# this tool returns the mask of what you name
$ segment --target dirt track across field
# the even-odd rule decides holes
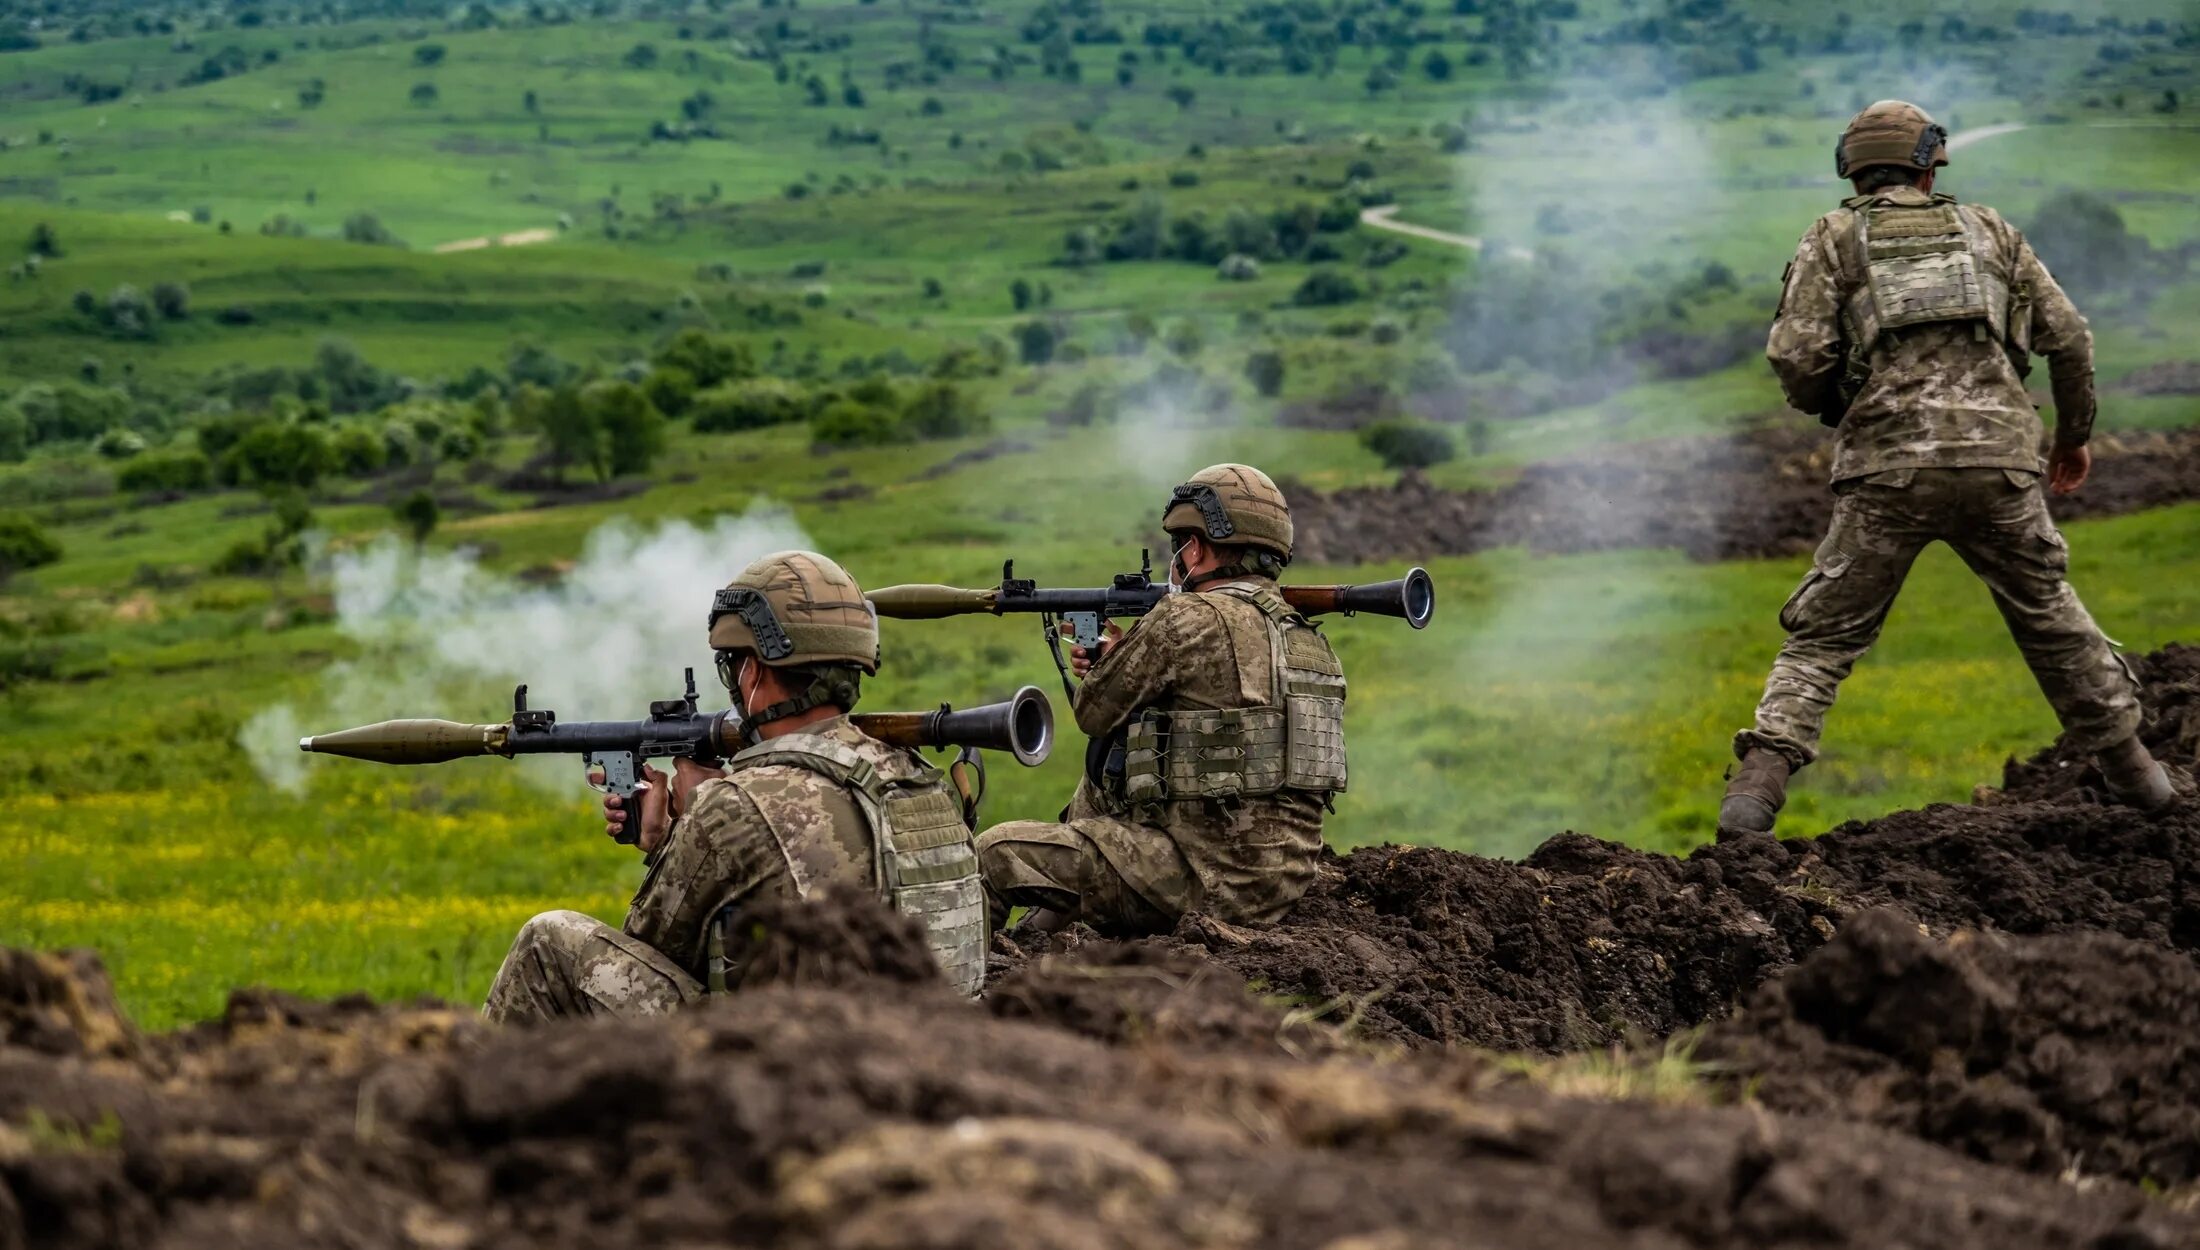
[[[2200,1245],[2200,800],[2148,817],[2101,804],[2079,756],[2061,746],[2009,767],[2002,790],[1793,842],[1712,846],[1677,860],[1567,834],[1517,864],[1426,848],[1376,847],[1329,859],[1308,899],[1282,925],[1252,929],[1189,916],[1169,938],[1117,942],[1083,930],[999,951],[987,1000],[974,1007],[939,987],[915,932],[866,901],[821,900],[752,916],[760,981],[707,1008],[667,1019],[492,1030],[464,1010],[239,992],[220,1022],[143,1036],[120,1016],[94,959],[0,951],[0,1247],[597,1247],[1268,1247],[1373,1250],[1424,1246],[2146,1248]],[[2150,746],[2186,770],[2200,747],[2200,649],[2174,647],[2140,660]],[[1669,1046],[1709,1063],[1680,1080]]]

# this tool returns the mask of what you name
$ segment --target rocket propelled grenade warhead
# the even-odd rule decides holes
[[[498,724],[468,724],[436,719],[400,719],[300,738],[300,750],[396,765],[424,765],[483,755],[504,754],[510,726]]]

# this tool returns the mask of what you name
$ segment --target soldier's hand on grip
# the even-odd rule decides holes
[[[1102,659],[1119,642],[1123,635],[1122,629],[1112,621],[1104,621],[1102,626],[1104,638],[1094,647],[1074,646],[1070,648],[1070,667],[1075,677],[1081,681],[1087,677],[1092,667]],[[1058,628],[1065,637],[1073,636],[1073,626],[1065,620]]]
[[[635,843],[645,853],[651,853],[661,845],[672,821],[667,802],[671,787],[667,787],[665,773],[642,764],[642,783],[637,786],[634,797],[638,802],[640,831]],[[629,811],[626,799],[616,794],[606,794],[603,800],[606,836],[618,842],[626,832],[628,821],[637,815]],[[602,769],[591,769],[588,774],[589,784],[601,786],[604,782]]]

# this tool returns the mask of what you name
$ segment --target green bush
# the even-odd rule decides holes
[[[1293,294],[1293,303],[1300,306],[1329,306],[1354,302],[1362,298],[1362,289],[1351,277],[1335,270],[1319,269],[1307,276]]]
[[[667,417],[677,418],[688,413],[693,398],[699,389],[697,379],[686,369],[676,365],[662,365],[652,370],[642,381],[642,388],[652,404]]]
[[[127,460],[142,453],[146,447],[145,438],[131,430],[118,427],[111,428],[100,435],[94,443],[94,451],[103,458],[114,460]]]
[[[774,378],[750,378],[699,391],[692,398],[689,408],[693,428],[700,432],[726,432],[759,428],[800,421],[807,415],[808,397],[798,385]]]
[[[1272,348],[1256,350],[1247,357],[1244,373],[1260,396],[1272,398],[1280,393],[1286,376],[1286,361],[1281,351]]]
[[[909,399],[903,409],[902,420],[909,434],[919,439],[944,439],[985,432],[992,428],[991,415],[979,407],[962,388],[950,382],[936,381],[922,385]]]
[[[819,445],[836,448],[885,445],[909,441],[910,431],[893,409],[844,398],[829,404],[811,420],[812,439]]]
[[[638,385],[621,380],[606,380],[590,384],[581,391],[581,405],[603,437],[604,460],[600,470],[606,478],[645,472],[666,444],[665,420]]]
[[[337,472],[345,476],[357,478],[370,476],[382,470],[389,458],[389,451],[382,436],[378,431],[359,425],[347,425],[336,432],[330,442]]]
[[[1400,419],[1390,419],[1373,423],[1362,430],[1359,437],[1363,446],[1378,456],[1387,467],[1394,469],[1425,468],[1451,460],[1457,452],[1451,435],[1442,428],[1422,422]]]
[[[211,484],[211,464],[205,454],[187,449],[142,455],[122,466],[117,473],[117,485],[121,490],[132,493],[185,492],[204,490]]]
[[[287,487],[310,489],[337,466],[329,438],[314,426],[268,422],[255,427],[239,440],[229,455],[236,468],[238,479],[264,488]]]
[[[16,512],[0,513],[0,584],[19,572],[53,563],[62,557],[61,546],[29,516]]]
[[[750,347],[740,340],[719,336],[692,327],[681,331],[665,343],[650,360],[658,369],[673,368],[685,371],[697,389],[708,389],[727,382],[756,376],[757,370]]]

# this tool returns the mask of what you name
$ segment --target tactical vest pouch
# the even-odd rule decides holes
[[[1163,801],[1228,800],[1272,794],[1282,788],[1285,770],[1286,714],[1282,708],[1148,710],[1128,727],[1126,738],[1125,797],[1134,807]]]
[[[876,881],[883,899],[895,912],[917,918],[925,927],[927,943],[950,985],[969,997],[982,990],[987,939],[985,904],[972,834],[963,822],[961,803],[938,772],[918,762],[915,776],[890,780],[847,744],[811,735],[788,735],[745,750],[727,764],[731,773],[767,764],[802,767],[826,776],[848,789],[872,834]],[[783,844],[781,848],[791,868],[799,861]],[[797,875],[797,885],[806,895],[808,887]],[[774,836],[786,836],[774,825]]]
[[[1281,627],[1286,738],[1284,787],[1326,793],[1346,790],[1348,775],[1343,726],[1346,685],[1342,669],[1327,641],[1309,626]]]

